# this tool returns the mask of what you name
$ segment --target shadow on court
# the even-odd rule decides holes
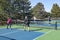
[[[33,31],[39,31],[44,29],[36,29],[34,30],[30,30]]]

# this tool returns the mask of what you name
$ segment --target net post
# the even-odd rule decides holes
[[[55,30],[57,30],[57,20],[55,23]]]

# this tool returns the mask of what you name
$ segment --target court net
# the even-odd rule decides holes
[[[60,29],[60,23],[57,22],[57,25],[56,22],[57,21],[48,21],[44,20],[46,21],[38,20],[32,21],[34,20],[30,21],[30,26],[33,27],[39,27],[37,28],[41,27],[40,28],[52,29],[56,29],[56,28]],[[25,24],[20,22],[21,23],[19,23],[18,21],[18,25],[19,24],[22,26]]]

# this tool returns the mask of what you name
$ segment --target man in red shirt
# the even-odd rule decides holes
[[[7,30],[9,25],[11,29],[11,24],[12,20],[9,16],[7,19]]]

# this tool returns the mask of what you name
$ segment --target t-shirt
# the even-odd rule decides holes
[[[25,25],[26,24],[28,23],[28,19],[26,18],[24,21]]]
[[[10,24],[12,20],[11,19],[10,17],[7,21],[7,24]]]

